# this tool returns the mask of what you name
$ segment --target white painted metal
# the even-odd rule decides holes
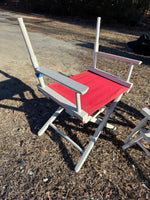
[[[94,48],[93,63],[93,67],[96,68],[97,58],[97,53],[95,52],[98,52],[99,48],[99,41],[100,27],[101,19],[99,16],[97,19],[96,34],[96,36]]]

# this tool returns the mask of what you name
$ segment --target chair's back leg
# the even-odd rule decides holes
[[[127,76],[126,81],[129,82],[130,80],[133,69],[134,65],[132,64],[131,63]]]
[[[32,64],[34,68],[35,69],[39,67],[39,65],[33,50],[29,37],[25,26],[22,18],[18,18],[18,20],[22,34],[26,45],[27,49],[29,53]]]
[[[94,48],[93,63],[93,67],[96,68],[97,58],[97,53],[99,50],[99,41],[100,27],[101,19],[99,16],[97,19],[96,34],[96,36]]]
[[[28,52],[29,53],[31,62],[34,69],[36,71],[37,68],[39,68],[39,65],[36,57],[33,50],[28,34],[22,18],[18,18],[18,20],[22,34],[27,48]],[[41,74],[37,74],[38,80],[39,78],[39,82],[43,88],[44,85],[45,86],[43,78]]]

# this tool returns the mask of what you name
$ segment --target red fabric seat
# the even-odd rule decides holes
[[[130,89],[117,83],[107,79],[103,77],[93,73],[89,71],[85,71],[85,72],[79,74],[71,77],[70,78],[89,87],[89,89],[86,94],[80,96],[81,98],[81,108],[90,115],[111,101],[117,97],[121,94]],[[49,87],[70,101],[76,105],[75,92],[68,88],[58,83],[53,83],[47,86]]]

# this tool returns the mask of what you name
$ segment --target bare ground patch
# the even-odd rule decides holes
[[[5,35],[1,32],[1,44],[3,47],[0,54],[4,58],[1,62],[0,79],[0,169],[0,195],[1,199],[42,199],[46,200],[55,199],[99,199],[141,199],[150,199],[150,161],[148,156],[136,145],[126,151],[122,150],[123,141],[135,126],[142,118],[140,111],[142,107],[147,106],[150,102],[150,64],[149,57],[135,54],[127,48],[126,43],[137,38],[142,33],[133,29],[113,29],[109,27],[102,28],[101,33],[101,49],[108,52],[131,57],[143,61],[142,66],[135,66],[132,78],[131,80],[134,84],[132,91],[128,94],[124,96],[114,112],[111,116],[110,122],[118,128],[114,131],[104,130],[80,172],[76,174],[73,170],[81,154],[74,149],[65,140],[60,138],[50,127],[42,137],[38,137],[36,133],[58,106],[55,103],[46,99],[37,91],[36,86],[37,82],[30,64],[20,32],[19,28],[14,24],[10,24],[8,29],[1,23],[1,30],[6,30]],[[84,24],[82,26],[52,19],[48,19],[38,23],[35,20],[27,21],[27,25],[36,54],[41,64],[67,75],[72,75],[88,68],[86,67],[92,64],[92,51],[95,35],[95,29]],[[57,126],[84,147],[97,127],[91,123],[83,125],[77,120],[70,117],[64,112],[56,122]],[[103,59],[99,59],[98,64],[102,70],[107,70],[123,77],[127,67],[123,62],[119,65],[111,60]],[[8,18],[14,18],[7,13]],[[9,39],[12,34],[12,40]],[[56,48],[51,47],[53,44]]]

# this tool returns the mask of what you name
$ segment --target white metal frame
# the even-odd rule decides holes
[[[125,143],[122,148],[124,149],[122,150],[124,150],[130,147],[135,144],[138,144],[145,152],[149,157],[150,155],[150,151],[148,151],[140,141],[140,140],[145,139],[148,143],[149,145],[150,143],[150,128],[149,130],[143,129],[143,128],[147,122],[149,119],[150,121],[150,109],[148,108],[143,108],[141,112],[144,116],[144,117],[140,122],[133,130],[129,136],[128,136],[124,142]],[[134,136],[136,135],[139,134],[139,136],[138,136],[133,139]]]
[[[27,32],[22,18],[18,18],[18,20],[21,30],[23,36],[28,50],[33,67],[39,80],[39,85],[37,86],[40,91],[48,98],[50,98],[59,104],[60,106],[56,111],[44,125],[39,131],[38,134],[40,136],[44,133],[49,125],[58,133],[62,136],[69,142],[78,150],[82,153],[82,155],[77,164],[74,171],[78,172],[82,166],[89,154],[93,147],[101,132],[105,126],[108,128],[114,129],[116,128],[107,122],[110,116],[123,94],[122,94],[116,98],[108,109],[102,108],[93,116],[89,116],[81,107],[80,96],[84,94],[88,91],[88,87],[73,80],[54,71],[44,67],[39,67],[38,63],[33,51],[28,34]],[[132,83],[129,82],[133,67],[134,64],[141,64],[141,61],[131,59],[101,52],[98,51],[99,43],[100,24],[101,18],[98,16],[97,21],[96,38],[94,50],[93,63],[93,67],[89,67],[88,70],[93,72],[106,78],[117,82],[129,88],[129,90],[132,86]],[[90,141],[85,150],[80,147],[73,141],[56,127],[53,122],[64,109],[72,116],[76,116],[78,118],[83,122],[86,123],[90,121],[98,124],[98,127]],[[123,80],[117,77],[96,68],[97,55],[105,56],[124,61],[129,62],[131,65],[126,80]],[[71,89],[75,92],[76,100],[76,105],[71,102],[63,97],[47,86],[45,85],[42,74],[50,78]],[[107,113],[102,120],[98,118],[98,115],[107,109]]]

